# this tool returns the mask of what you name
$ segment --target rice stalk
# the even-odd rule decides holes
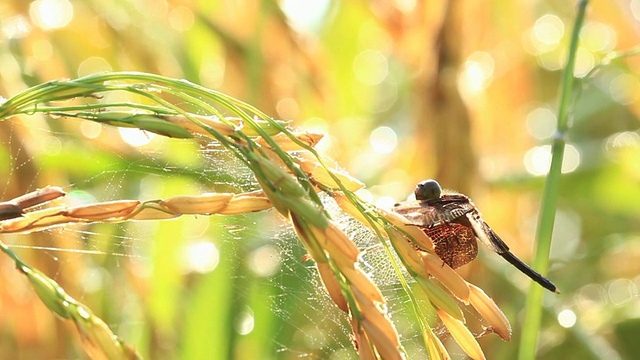
[[[67,294],[61,286],[41,272],[29,266],[20,260],[4,243],[0,240],[0,250],[10,257],[14,262],[18,271],[25,275],[43,304],[53,312],[64,319],[72,321],[79,333],[82,346],[86,353],[93,359],[140,359],[139,354],[129,345],[125,343],[112,333],[107,324],[98,317],[86,306]]]
[[[360,181],[327,165],[314,148],[322,135],[289,131],[287,122],[272,119],[257,109],[224,94],[188,82],[145,73],[122,72],[91,75],[74,80],[52,81],[36,86],[0,104],[0,121],[16,115],[42,113],[62,118],[71,117],[121,127],[131,127],[175,138],[207,137],[223,146],[252,170],[262,191],[249,193],[211,193],[194,196],[185,195],[153,200],[118,200],[77,206],[55,205],[28,212],[28,201],[21,206],[14,201],[0,203],[0,233],[24,233],[72,223],[113,223],[134,220],[158,220],[174,218],[186,214],[237,214],[263,210],[273,207],[291,223],[310,256],[316,263],[321,278],[329,295],[339,308],[349,316],[361,358],[401,359],[405,357],[398,334],[386,311],[386,301],[377,286],[359,267],[360,252],[355,245],[335,224],[325,211],[318,195],[320,190],[334,197],[343,210],[370,227],[381,240],[415,311],[429,357],[434,359],[449,358],[445,348],[430,328],[412,291],[404,279],[403,268],[415,278],[456,340],[473,358],[482,358],[482,352],[464,324],[464,318],[456,300],[474,305],[503,338],[508,324],[489,298],[473,289],[450,268],[436,265],[437,260],[431,239],[416,228],[405,226],[408,220],[396,213],[387,213],[360,200],[353,192],[364,186]],[[112,92],[124,92],[145,100],[141,102],[101,102],[104,95]],[[61,198],[65,194],[60,191],[50,198],[35,194],[37,204]],[[84,104],[68,104],[77,97],[83,97]],[[392,253],[398,254],[402,263],[398,265],[393,259]],[[223,111],[234,113],[231,117],[223,115]]]
[[[375,284],[358,268],[358,250],[348,238],[332,224],[324,212],[309,177],[328,178],[333,170],[315,164],[307,159],[303,164],[310,174],[305,173],[302,166],[279,145],[279,140],[285,149],[316,144],[318,137],[306,134],[299,139],[287,130],[287,138],[271,138],[284,129],[282,121],[256,119],[257,111],[252,116],[245,111],[249,107],[222,94],[179,81],[149,74],[131,73],[115,73],[90,76],[73,81],[54,81],[37,86],[5,102],[0,108],[0,120],[18,114],[45,113],[60,117],[73,117],[123,127],[133,127],[170,137],[187,138],[197,135],[209,136],[218,141],[252,169],[264,192],[260,195],[252,194],[207,194],[200,196],[183,196],[143,202],[136,200],[120,200],[71,207],[59,206],[23,213],[7,207],[5,212],[12,217],[0,225],[2,232],[30,232],[68,223],[113,222],[146,219],[165,219],[188,213],[215,214],[233,214],[261,210],[273,206],[291,220],[313,258],[320,263],[328,263],[348,305],[338,304],[342,309],[348,311],[357,326],[356,331],[364,330],[375,354],[389,358],[402,358],[397,331],[378,303],[385,301]],[[143,96],[159,105],[153,106],[120,103],[118,108],[98,105],[48,106],[48,102],[66,100],[81,96],[99,99],[102,92],[123,91]],[[212,116],[202,116],[186,112],[157,94],[170,94],[200,108]],[[204,95],[236,114],[240,118],[226,118],[214,107],[202,100]],[[363,186],[355,180],[342,176],[352,189]],[[126,83],[135,80],[152,80],[152,84]],[[335,282],[327,280],[336,300]],[[261,144],[253,140],[255,134],[261,136]],[[356,290],[360,296],[354,301]]]

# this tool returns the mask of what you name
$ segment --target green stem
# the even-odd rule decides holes
[[[574,82],[574,68],[579,39],[580,30],[584,21],[588,0],[581,0],[578,4],[576,18],[572,33],[567,64],[563,74],[561,96],[558,113],[557,131],[553,139],[552,150],[552,161],[545,185],[538,224],[536,238],[537,247],[533,266],[544,275],[548,268],[552,234],[556,212],[558,189],[566,140],[566,134],[569,127],[568,116]],[[530,290],[527,299],[525,317],[518,355],[519,360],[533,360],[536,356],[536,346],[541,323],[543,288],[534,285]]]

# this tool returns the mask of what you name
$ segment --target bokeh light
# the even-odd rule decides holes
[[[632,150],[640,150],[640,135],[636,132],[629,131],[625,131],[614,134],[608,137],[604,142],[604,148],[605,152],[612,160],[616,161],[617,159],[618,152],[622,150],[623,151],[627,149]]]
[[[248,266],[251,271],[258,276],[263,277],[268,277],[274,275],[279,268],[281,261],[279,250],[276,246],[270,245],[266,245],[253,250],[248,257]]]
[[[54,30],[67,26],[72,19],[74,14],[73,5],[67,0],[36,0],[30,4],[30,15],[34,24],[44,30]]]
[[[629,279],[616,279],[609,284],[607,290],[610,302],[615,306],[622,306],[627,302],[633,300],[637,300],[638,294],[638,289],[634,282]]]
[[[20,38],[27,35],[31,31],[31,27],[28,21],[25,17],[20,15],[17,15],[9,18],[3,19],[1,27],[2,33],[3,36],[8,39],[15,39]]]
[[[474,95],[480,93],[489,86],[493,78],[495,62],[492,56],[485,52],[480,51],[472,54],[468,57],[463,66],[463,70],[461,75],[459,78],[459,86],[463,92],[469,95]]]
[[[78,68],[78,76],[86,76],[94,73],[112,71],[112,66],[102,57],[93,56],[88,58],[81,63]]]
[[[524,160],[525,168],[527,172],[535,176],[539,176],[546,175],[549,170],[551,162],[551,145],[536,146],[525,153]],[[580,164],[581,159],[579,150],[574,146],[568,143],[565,147],[562,169],[562,173],[569,173],[576,170]]]
[[[597,22],[588,22],[583,27],[580,34],[580,39],[582,46],[592,51],[605,53],[613,50],[617,44],[617,35],[611,26]]]
[[[397,144],[397,135],[394,130],[389,127],[383,126],[377,128],[371,133],[370,138],[370,143],[373,151],[379,154],[387,154],[392,152],[396,148]]]
[[[80,126],[80,130],[82,134],[86,137],[90,139],[97,138],[102,132],[102,126],[100,123],[94,122],[83,122]]]
[[[191,243],[185,246],[183,260],[183,271],[187,272],[206,273],[213,271],[218,265],[220,257],[219,251],[215,245],[209,241],[202,241]]]
[[[550,138],[555,131],[557,120],[554,112],[548,108],[544,107],[539,107],[530,111],[526,116],[526,124],[528,132],[535,138],[539,140],[544,140]]]
[[[630,104],[636,102],[640,97],[640,82],[636,76],[631,74],[620,74],[611,81],[609,90],[612,98],[616,101],[622,104]]]
[[[319,28],[329,8],[331,1],[329,0],[305,1],[289,0],[280,0],[280,6],[287,19],[293,27],[300,31],[314,31]]]
[[[367,49],[358,54],[353,61],[353,71],[357,80],[366,85],[373,86],[377,85],[383,82],[387,76],[389,71],[388,66],[388,62],[386,56],[379,51],[370,49]]]
[[[557,317],[558,322],[562,327],[567,328],[573,327],[576,323],[577,321],[577,317],[576,313],[571,310],[567,309],[565,309],[560,312]]]
[[[135,128],[118,127],[118,131],[123,141],[132,146],[136,147],[143,146],[149,144],[155,135],[155,134]]]
[[[536,20],[534,26],[523,35],[523,45],[525,50],[535,56],[537,61],[541,67],[550,71],[556,71],[562,68],[566,62],[566,53],[564,47],[560,46],[565,35],[565,25],[563,20],[555,14],[545,14]]]
[[[541,17],[536,21],[530,34],[534,46],[535,54],[539,54],[556,49],[560,43],[565,33],[565,26],[563,21],[556,15],[546,14]]]
[[[276,105],[276,110],[281,119],[295,119],[299,116],[300,110],[298,102],[292,98],[288,97],[278,101]]]
[[[574,76],[578,77],[578,78],[586,76],[595,66],[595,58],[591,51],[584,47],[580,46],[577,50],[576,57],[574,72]]]
[[[383,196],[379,198],[378,198],[376,202],[375,203],[376,206],[383,209],[391,209],[395,203],[399,202],[397,200],[390,196]]]
[[[195,17],[192,10],[186,6],[177,6],[170,11],[168,16],[168,20],[171,27],[176,30],[180,32],[184,32],[189,30],[194,25],[195,21]]]

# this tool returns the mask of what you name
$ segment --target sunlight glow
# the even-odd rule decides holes
[[[540,176],[544,175],[548,173],[551,160],[551,146],[547,145],[536,147],[529,150],[525,155],[524,160],[524,164],[527,172],[536,176]]]
[[[417,4],[417,0],[394,0],[395,7],[400,11],[404,13],[409,13],[415,10]]]
[[[127,128],[119,127],[118,131],[123,141],[124,141],[130,145],[136,147],[146,145],[154,138],[155,134],[135,128]]]
[[[30,13],[33,23],[44,30],[52,30],[62,28],[69,24],[73,17],[74,12],[72,4],[67,0],[36,0],[30,4]]]
[[[31,31],[31,27],[28,21],[25,17],[18,15],[3,19],[2,28],[2,34],[8,39],[16,39],[21,38],[27,35]]]
[[[204,274],[213,271],[218,265],[220,256],[217,248],[213,243],[206,241],[202,241],[189,244],[184,249],[184,264],[183,262],[184,271],[188,273],[193,272]]]
[[[298,1],[300,0],[280,0],[280,6],[288,21],[292,26],[298,30],[305,31],[312,31],[317,29],[323,22],[323,20],[329,8],[330,0]]]
[[[459,87],[472,95],[480,93],[489,86],[493,78],[495,62],[492,56],[488,53],[479,51],[470,55],[465,62],[463,68],[464,69],[459,79]]]
[[[561,326],[565,328],[569,328],[573,327],[576,323],[577,322],[577,318],[576,314],[572,310],[566,309],[560,312],[557,317],[558,322]]]
[[[524,159],[524,164],[527,171],[528,172],[533,175],[538,176],[546,175],[548,173],[551,162],[551,145],[544,145],[542,146],[535,147],[526,152]],[[580,153],[575,146],[569,144],[565,146],[564,157],[562,167],[562,173],[569,173],[575,171],[578,167],[581,160]]]
[[[387,154],[392,152],[397,146],[397,136],[394,130],[386,126],[382,126],[377,128],[371,133],[370,138],[370,143],[373,151],[379,154]]]
[[[389,196],[383,196],[378,199],[375,204],[377,208],[378,207],[384,209],[391,209],[397,202],[393,197]]]
[[[365,189],[358,189],[355,194],[361,199],[366,202],[373,202],[374,197],[372,193],[369,190]]]

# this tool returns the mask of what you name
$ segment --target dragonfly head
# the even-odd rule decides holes
[[[414,192],[416,199],[420,201],[436,199],[440,198],[442,193],[442,189],[440,185],[437,181],[430,179],[419,182],[417,185]]]

